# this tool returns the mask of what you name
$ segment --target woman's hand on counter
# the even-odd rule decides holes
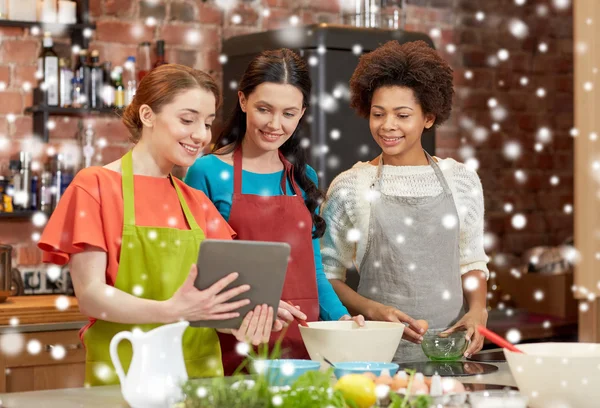
[[[257,306],[246,315],[239,329],[231,331],[239,342],[245,342],[257,346],[264,343],[268,343],[272,329],[272,323],[274,315],[273,308],[264,304],[261,306]]]
[[[226,287],[235,281],[238,277],[238,273],[232,273],[221,279],[210,287],[204,290],[197,289],[194,285],[198,271],[196,265],[192,265],[190,272],[186,280],[170,299],[166,301],[168,309],[172,311],[176,319],[181,319],[189,321],[208,320],[225,320],[237,317],[240,314],[236,310],[250,303],[250,299],[244,299],[233,302],[226,303],[231,299],[249,290],[250,285],[243,285],[224,291]]]
[[[338,320],[343,321],[347,321],[351,320],[355,321],[358,325],[360,327],[364,327],[365,325],[365,318],[361,315],[360,314],[355,316],[345,315],[343,316]]]
[[[482,349],[484,342],[484,337],[478,332],[477,327],[479,325],[486,326],[488,317],[487,309],[483,308],[476,308],[478,309],[473,309],[468,312],[452,327],[440,334],[441,337],[448,334],[458,331],[466,331],[465,336],[470,343],[464,354],[464,356],[468,358]]]
[[[419,345],[423,339],[422,334],[424,330],[416,321],[416,320],[392,306],[387,306],[379,303],[374,307],[372,308],[369,314],[370,320],[393,322],[399,322],[407,325],[404,330],[402,338]]]

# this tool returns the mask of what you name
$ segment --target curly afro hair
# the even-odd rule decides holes
[[[418,41],[401,44],[396,41],[390,41],[373,51],[362,56],[350,80],[351,106],[362,117],[369,118],[373,94],[381,86],[399,86],[411,88],[424,113],[434,114],[436,118],[434,124],[436,126],[444,122],[450,116],[453,94],[453,71],[445,60],[433,49],[423,41]]]

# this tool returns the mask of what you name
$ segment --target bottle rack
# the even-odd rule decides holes
[[[0,27],[10,27],[31,28],[38,27],[41,33],[48,31],[54,34],[69,35],[72,45],[77,45],[82,48],[86,49],[89,47],[90,37],[88,31],[96,28],[96,24],[89,22],[89,0],[76,0],[77,6],[77,24],[48,23],[33,21],[21,21],[0,19]],[[92,115],[111,115],[117,113],[119,110],[109,108],[101,109],[75,108],[66,108],[44,105],[40,90],[35,89],[33,97],[34,105],[25,109],[25,113],[33,114],[33,133],[41,137],[44,142],[48,142],[49,138],[49,130],[47,126],[50,116],[78,116],[80,117]]]

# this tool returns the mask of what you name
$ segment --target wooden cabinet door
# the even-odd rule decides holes
[[[19,392],[83,387],[85,374],[85,352],[79,340],[77,329],[65,331],[22,333],[7,339],[7,334],[0,335],[0,342],[4,341],[13,344],[13,350],[18,349],[14,344],[21,344],[21,350],[17,353],[0,355],[0,392]],[[62,351],[56,354],[56,350]]]

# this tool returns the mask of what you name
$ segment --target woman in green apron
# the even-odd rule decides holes
[[[392,41],[362,56],[350,82],[351,104],[359,115],[369,120],[370,133],[383,152],[370,162],[359,163],[336,178],[330,186],[322,212],[328,227],[321,243],[324,269],[339,297],[351,312],[364,314],[369,320],[395,321],[407,324],[403,341],[396,353],[395,362],[427,360],[419,344],[425,329],[416,319],[426,320],[433,329],[463,330],[471,343],[465,353],[466,357],[481,349],[484,340],[476,329],[477,325],[486,325],[487,259],[483,245],[484,208],[482,187],[478,175],[464,165],[452,159],[432,158],[422,147],[421,138],[424,131],[442,123],[450,116],[453,93],[453,76],[451,68],[435,51],[422,41],[403,44]],[[356,292],[345,283],[346,268],[353,264],[357,266],[360,278]]]
[[[211,202],[203,193],[189,187],[171,175],[173,166],[190,167],[211,139],[211,127],[220,99],[218,87],[206,73],[180,65],[165,65],[154,70],[141,81],[134,99],[123,114],[123,122],[128,129],[135,147],[118,160],[103,167],[90,167],[79,172],[64,194],[43,233],[39,246],[44,252],[44,261],[61,265],[71,261],[70,270],[80,309],[91,321],[80,333],[86,349],[86,385],[104,385],[118,382],[109,354],[109,342],[117,332],[139,328],[144,331],[183,319],[188,321],[229,319],[240,314],[236,311],[250,300],[229,301],[250,288],[246,285],[225,289],[230,284],[234,285],[238,274],[232,273],[204,291],[194,288],[197,271],[195,265],[200,245],[205,238],[230,239],[235,235]],[[187,328],[183,338],[184,357],[189,377],[222,376],[221,353],[216,331],[208,328]],[[232,332],[238,340],[258,344],[269,341],[274,311],[263,304],[247,314],[241,328]],[[119,352],[124,368],[128,369],[132,351],[129,342],[120,344]]]

